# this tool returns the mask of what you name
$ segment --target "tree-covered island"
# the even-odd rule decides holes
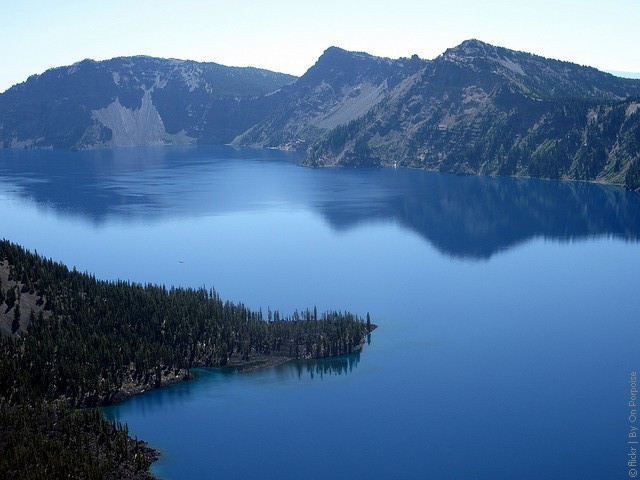
[[[298,358],[320,358],[348,354],[360,349],[366,337],[375,327],[367,315],[366,320],[350,313],[332,311],[319,314],[315,308],[284,317],[278,311],[256,312],[241,304],[221,300],[213,289],[170,288],[119,281],[101,281],[3,240],[0,244],[0,478],[152,478],[148,468],[158,454],[141,441],[130,437],[126,426],[108,421],[96,407],[123,400],[135,393],[189,378],[191,368],[203,366],[236,366],[245,369],[259,368]]]

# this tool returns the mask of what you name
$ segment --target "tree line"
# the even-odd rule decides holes
[[[316,308],[297,311],[288,316],[268,309],[267,316],[242,304],[222,300],[214,289],[179,288],[119,281],[102,281],[86,273],[82,273],[3,240],[0,244],[0,261],[9,267],[8,284],[1,285],[3,306],[6,311],[13,308],[18,321],[27,314],[29,319],[27,331],[12,328],[13,334],[0,336],[0,405],[3,409],[0,418],[0,435],[17,431],[4,421],[13,415],[32,415],[38,418],[52,415],[41,409],[56,402],[76,406],[93,406],[110,403],[131,386],[157,387],[167,378],[183,377],[191,367],[247,363],[274,355],[289,358],[321,358],[351,353],[359,349],[373,328],[368,313],[366,320],[349,312],[329,311],[319,314]],[[37,311],[19,311],[20,297],[37,296]],[[28,447],[36,450],[46,444],[41,442]],[[0,437],[0,453],[4,442],[6,454],[7,440]],[[110,434],[114,439],[118,436],[117,429]],[[96,420],[94,428],[104,428]],[[0,473],[7,464],[0,462]]]

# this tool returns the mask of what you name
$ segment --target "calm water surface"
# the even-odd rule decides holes
[[[360,355],[315,362],[296,362],[248,375],[202,368],[194,381],[142,395],[106,411],[108,416],[128,422],[131,432],[164,452],[152,471],[166,479],[217,478],[588,479],[627,478],[629,374],[640,369],[640,294],[640,197],[619,189],[588,184],[453,176],[410,170],[307,169],[295,166],[296,156],[277,152],[206,147],[163,147],[82,152],[0,151],[0,206],[3,218],[1,236],[102,278],[198,287],[214,286],[224,298],[243,302],[253,308],[277,308],[286,312],[310,306],[370,313],[379,328]]]

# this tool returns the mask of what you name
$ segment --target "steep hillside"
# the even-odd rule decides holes
[[[327,133],[308,149],[306,163],[310,165],[398,165],[469,174],[508,175],[605,181],[637,188],[640,150],[640,81],[620,78],[586,67],[492,46],[472,39],[447,51],[390,91],[387,97],[362,117]]]
[[[264,96],[293,81],[295,77],[259,69],[230,67],[209,63],[147,57],[123,57],[100,62],[85,60],[68,67],[55,68],[11,88],[0,96],[0,142],[4,147],[69,148],[83,148],[99,146],[128,146],[170,143],[225,143],[260,120],[271,108]]]
[[[287,149],[301,149],[335,127],[358,118],[365,114],[386,97],[390,91],[404,79],[425,66],[426,62],[415,56],[410,59],[401,59],[395,60],[377,57],[362,52],[351,52],[335,47],[330,47],[308,71],[293,84],[283,88],[273,96],[277,99],[274,111],[261,122],[234,140],[235,144]]]

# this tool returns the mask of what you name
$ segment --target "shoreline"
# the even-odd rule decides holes
[[[322,360],[350,355],[361,352],[367,342],[367,338],[378,326],[372,323],[371,328],[354,348],[351,353],[321,357],[290,357],[283,355],[275,355],[259,353],[253,354],[249,360],[244,360],[237,354],[231,355],[225,365],[195,365],[191,368],[208,368],[232,371],[239,373],[251,373],[276,367],[295,360]],[[190,369],[171,369],[173,373],[162,373],[160,382],[134,383],[135,382],[126,383],[118,390],[103,397],[94,405],[77,405],[81,407],[105,407],[124,402],[136,395],[166,387],[182,382],[186,382],[194,378]]]
[[[314,324],[309,309],[302,318],[297,311],[292,317],[276,315],[273,324],[243,305],[222,301],[213,289],[176,288],[169,291],[163,286],[138,284],[125,281],[102,281],[4,240],[0,244],[0,277],[5,308],[0,319],[4,362],[0,366],[5,380],[0,398],[0,448],[4,462],[0,462],[0,476],[8,472],[26,472],[35,467],[43,469],[42,475],[56,471],[56,476],[68,476],[67,472],[100,471],[128,480],[135,478],[151,478],[149,463],[158,459],[161,452],[129,435],[126,419],[110,421],[100,408],[124,402],[133,396],[194,378],[198,367],[224,369],[228,372],[250,372],[278,366],[297,358],[305,359],[335,357],[360,351],[375,326],[350,312],[327,311],[319,319],[314,307]],[[23,454],[25,450],[40,455],[49,450],[48,462],[34,464]],[[23,322],[20,307],[29,307],[31,323]],[[29,335],[21,335],[22,329],[29,330]]]
[[[247,361],[243,360],[237,355],[231,356],[225,366],[212,366],[200,365],[194,368],[205,368],[231,371],[238,374],[251,373],[272,368],[297,360],[322,360],[351,355],[362,351],[367,341],[367,336],[377,329],[377,325],[371,323],[371,329],[361,340],[351,353],[333,356],[321,357],[298,358],[257,354]],[[137,395],[195,379],[198,376],[189,370],[181,369],[174,376],[163,376],[159,384],[147,385],[135,385],[131,384],[125,385],[110,398],[111,402],[98,405],[93,408],[100,408],[122,403]],[[162,451],[149,445],[148,441],[138,439],[145,458],[149,463],[148,478],[158,479],[151,471],[151,465],[159,460],[163,455]]]
[[[194,368],[203,368],[233,371],[237,373],[250,373],[276,367],[297,360],[321,360],[346,356],[361,352],[366,342],[366,335],[370,334],[377,329],[377,325],[371,323],[371,329],[359,343],[353,349],[351,353],[324,357],[302,357],[298,358],[279,355],[253,354],[250,360],[242,360],[237,354],[229,357],[227,364],[223,365],[194,365]],[[174,369],[172,374],[163,373],[160,382],[138,383],[126,383],[118,390],[101,397],[94,405],[78,404],[77,408],[90,408],[110,406],[124,402],[136,395],[163,388],[169,387],[174,384],[192,380],[196,376],[188,369]]]
[[[200,144],[196,143],[165,143],[130,146],[109,146],[101,145],[83,148],[78,151],[89,151],[103,149],[116,149],[165,147],[206,146],[219,146],[248,149],[277,151],[296,154],[302,156],[302,160],[295,163],[299,166],[310,168],[343,168],[347,169],[368,168],[395,169],[400,168],[430,172],[473,177],[504,178],[585,183],[615,187],[631,192],[640,193],[639,191],[628,188],[623,182],[615,182],[600,178],[588,179],[577,179],[565,176],[557,178],[527,176],[529,175],[504,175],[473,172],[458,172],[418,166],[404,165],[394,165],[390,163],[379,163],[370,167],[356,167],[340,164],[330,164],[314,165],[305,163],[304,150],[282,147],[269,147],[257,145],[228,143],[224,144]],[[48,147],[29,147],[30,150],[52,150]],[[8,146],[3,148],[11,150],[23,150],[23,147]],[[74,149],[61,148],[57,150],[69,151]]]

